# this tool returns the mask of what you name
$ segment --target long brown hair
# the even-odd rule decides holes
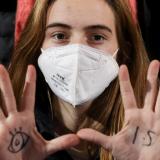
[[[45,29],[47,13],[48,9],[55,0],[36,0],[34,7],[29,17],[25,28],[22,33],[19,41],[15,48],[14,54],[13,54],[9,70],[17,103],[18,105],[23,89],[24,82],[27,66],[29,64],[34,64],[36,68],[38,73],[37,82],[37,87],[36,102],[41,101],[38,106],[40,108],[46,109],[46,102],[48,102],[48,88],[42,75],[37,66],[37,61],[44,38],[45,34]],[[146,83],[146,74],[149,62],[145,49],[139,28],[137,23],[133,19],[131,12],[130,6],[128,4],[128,0],[105,0],[111,8],[115,16],[116,29],[119,46],[119,50],[117,58],[119,65],[123,64],[127,65],[129,70],[131,81],[135,94],[137,101],[138,107],[142,107],[145,93]],[[108,135],[112,135],[118,132],[123,127],[124,113],[123,106],[121,97],[120,92],[118,79],[117,77],[110,85],[99,97],[95,99],[91,107],[88,109],[87,114],[89,118],[87,118],[80,124],[79,128],[89,127],[100,131]],[[101,160],[105,160],[112,159],[106,151],[100,148],[100,154]],[[90,151],[94,151],[94,147],[92,147]]]

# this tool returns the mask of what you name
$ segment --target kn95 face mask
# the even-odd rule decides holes
[[[85,45],[77,44],[68,45],[59,47],[51,47],[42,51],[42,52],[38,59],[38,64],[44,76],[46,81],[51,89],[54,93],[56,95],[63,100],[73,105],[74,107],[88,101],[93,100],[101,94],[118,75],[119,67],[116,61],[113,57],[114,57],[118,50],[114,54],[114,56],[108,53],[105,53],[102,51]]]

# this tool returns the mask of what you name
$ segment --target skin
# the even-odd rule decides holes
[[[6,69],[0,64],[0,88],[3,96],[4,106],[1,106],[0,119],[0,157],[4,160],[44,160],[47,156],[60,150],[69,148],[80,144],[81,139],[95,143],[100,145],[106,149],[111,151],[114,157],[120,160],[159,160],[160,144],[160,89],[157,91],[157,79],[160,66],[160,62],[155,60],[149,66],[147,78],[148,82],[148,86],[146,90],[146,96],[144,101],[144,105],[142,109],[138,109],[132,87],[130,81],[128,71],[126,65],[121,65],[119,73],[119,78],[121,91],[125,112],[125,124],[123,129],[116,135],[112,137],[104,135],[96,131],[89,129],[82,129],[76,134],[69,134],[50,141],[47,141],[43,139],[36,129],[34,113],[36,72],[34,66],[29,66],[27,71],[23,94],[21,100],[21,104],[17,107],[14,95],[9,76]],[[95,0],[85,0],[87,9],[93,9],[95,5],[98,11],[102,11],[101,15],[109,12],[109,8],[105,2],[105,7],[103,1]],[[79,11],[76,16],[83,13],[85,9],[80,7],[81,1],[77,0],[75,4],[73,0],[62,0],[56,2],[58,8],[62,2],[63,9],[66,4],[68,7],[68,11],[72,11],[74,7],[78,7]],[[114,25],[111,13],[112,21],[105,21],[110,27],[113,25],[111,38],[106,49],[112,53],[118,46],[115,39],[113,45],[111,39],[115,36]],[[74,40],[80,40],[75,38],[81,34],[80,38],[82,41],[71,41],[71,43],[77,43],[88,44],[88,41],[84,41],[86,39],[83,31],[81,28],[76,28],[74,34]],[[47,48],[57,40],[55,39],[48,39],[46,34],[43,46],[43,48]],[[83,17],[83,22],[81,25],[89,22],[89,19]],[[75,26],[82,21],[76,21],[78,17],[74,19],[77,23],[72,24]],[[101,49],[98,43],[95,48]],[[48,45],[44,45],[46,41],[48,41]],[[65,22],[72,22],[69,19]],[[87,5],[86,4],[93,4],[94,1],[94,5]],[[51,14],[52,7],[49,12]],[[50,17],[48,17],[47,25]],[[16,109],[20,107],[20,111]],[[60,11],[55,13],[60,14]],[[77,115],[80,113],[77,110]],[[107,43],[109,41],[102,41]],[[101,47],[104,46],[103,42]],[[67,14],[63,14],[67,17]],[[96,19],[100,20],[100,17]]]
[[[138,109],[132,87],[130,81],[127,68],[125,65],[121,66],[120,71],[119,78],[121,90],[122,97],[124,105],[125,113],[125,124],[122,130],[114,136],[107,136],[100,133],[91,129],[83,129],[76,134],[81,138],[81,139],[96,143],[102,146],[106,149],[111,151],[114,157],[120,160],[153,160],[151,159],[159,160],[160,158],[159,154],[160,148],[159,150],[160,142],[160,86],[158,86],[159,90],[157,90],[157,81],[158,75],[160,68],[160,62],[155,60],[150,64],[147,77],[148,83],[145,100],[144,101],[144,105],[142,109]]]
[[[101,50],[107,53],[112,54],[117,50],[118,46],[117,37],[115,27],[115,19],[112,11],[105,1],[101,0],[88,0],[84,2],[80,0],[58,0],[52,6],[49,10],[48,13],[46,25],[46,33],[44,41],[42,47],[44,49],[55,46],[60,46],[72,44],[81,44],[90,46]],[[88,102],[76,107],[76,108],[72,107],[71,104],[65,102],[57,97],[56,103],[52,105],[58,107],[60,115],[57,117],[62,117],[60,120],[66,128],[74,132],[76,132],[79,124],[83,119],[86,115],[85,114],[86,110],[90,107],[91,102]],[[61,134],[65,134],[62,128],[61,130]]]
[[[50,141],[47,141],[41,137],[36,128],[35,122],[34,111],[35,92],[36,72],[34,66],[29,66],[27,71],[24,89],[22,97],[20,106],[20,110],[17,110],[17,107],[10,80],[6,69],[0,64],[0,88],[2,92],[4,98],[5,106],[2,108],[5,109],[5,113],[1,111],[0,118],[0,140],[1,138],[0,146],[1,150],[0,151],[0,155],[1,159],[6,160],[44,160],[47,156],[60,150],[75,146],[79,143],[79,139],[76,135],[70,134],[60,137]],[[16,134],[17,131],[21,131],[21,135]],[[26,142],[26,135],[29,138]],[[23,135],[23,140],[22,138]]]
[[[146,94],[145,102],[149,103],[144,105],[143,109],[138,109],[136,103],[130,81],[128,73],[127,67],[124,65],[120,67],[119,78],[122,96],[125,109],[125,125],[123,129],[116,135],[112,137],[104,135],[98,132],[91,129],[83,129],[78,132],[77,135],[71,134],[59,137],[53,140],[49,141],[44,140],[36,130],[34,112],[35,89],[36,73],[34,66],[29,66],[27,72],[24,90],[19,111],[17,109],[15,100],[9,76],[6,69],[0,64],[0,88],[2,93],[4,97],[5,107],[3,108],[7,112],[1,112],[0,117],[0,137],[1,141],[0,146],[0,155],[3,160],[10,160],[8,159],[17,160],[43,160],[49,155],[59,150],[66,149],[78,145],[80,142],[79,138],[85,140],[95,143],[100,145],[106,149],[112,151],[114,157],[120,160],[154,160],[152,159],[159,160],[160,144],[160,88],[158,92],[155,89],[158,74],[160,67],[160,63],[155,60],[150,64],[147,77],[148,81],[148,88]],[[15,129],[19,129],[21,126],[23,131],[29,138],[28,143],[16,153],[11,152],[8,148],[11,144],[12,138],[10,132],[15,132]],[[159,94],[155,97],[155,92]],[[137,125],[139,129],[137,133]]]

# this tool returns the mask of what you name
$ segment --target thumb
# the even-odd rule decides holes
[[[92,142],[99,145],[108,150],[112,150],[112,137],[107,136],[95,130],[91,129],[81,129],[77,134],[79,138],[87,141]]]
[[[47,141],[46,148],[46,156],[48,156],[58,151],[62,150],[75,146],[79,144],[80,140],[77,135],[73,134],[68,134],[63,136],[62,136],[54,139],[50,141]]]

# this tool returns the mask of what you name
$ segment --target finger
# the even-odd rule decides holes
[[[7,112],[5,113],[8,114],[13,113],[17,111],[16,107],[16,103],[12,87],[10,79],[8,73],[2,64],[1,66],[0,64],[0,87],[3,99],[5,104],[5,108],[3,109]]]
[[[159,90],[156,103],[155,107],[155,111],[160,117],[160,84],[159,86]]]
[[[0,121],[1,121],[7,117],[5,116],[3,111],[2,110],[1,108],[0,111]]]
[[[119,74],[120,88],[123,102],[125,110],[126,109],[135,108],[137,107],[136,100],[134,95],[133,88],[132,88],[129,76],[128,70],[126,66],[124,65],[123,64],[120,68]]]
[[[46,152],[47,156],[56,152],[62,150],[75,146],[79,144],[80,140],[75,134],[67,134],[69,135],[65,135],[57,138],[53,140],[49,141],[48,142],[46,146]]]
[[[1,115],[5,117],[6,118],[8,113],[7,112],[5,105],[4,99],[1,91],[0,94],[0,107]]]
[[[36,82],[36,71],[34,66],[33,65],[29,65],[27,71],[25,82],[24,88],[21,101],[20,106],[20,111],[25,111],[27,110],[33,112],[34,110],[35,98]]]
[[[144,104],[144,106],[146,109],[153,110],[155,105],[157,92],[157,82],[159,81],[157,81],[159,70],[159,62],[157,60],[153,60],[155,61],[152,61],[149,67],[147,77],[147,88]]]
[[[80,138],[81,139],[94,143],[101,146],[106,149],[108,150],[112,150],[112,137],[107,136],[99,132],[92,129],[81,129],[77,134]]]

